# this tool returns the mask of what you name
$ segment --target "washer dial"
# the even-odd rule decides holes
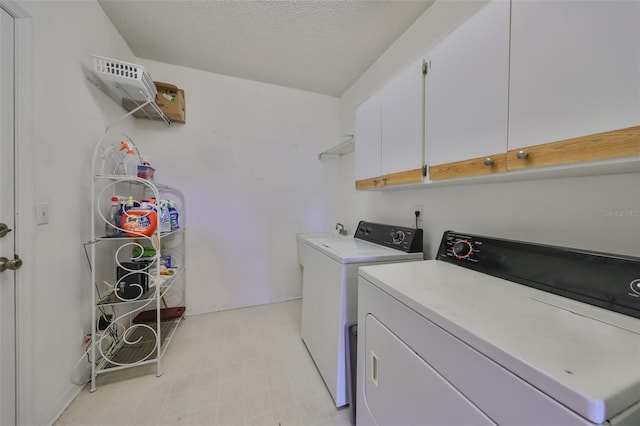
[[[395,244],[399,244],[403,242],[405,238],[405,233],[402,231],[396,231],[393,235],[392,237],[394,245]]]

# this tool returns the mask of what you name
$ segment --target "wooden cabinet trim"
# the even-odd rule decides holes
[[[507,162],[507,169],[510,170],[584,162],[626,157],[640,155],[640,126],[605,132],[527,147],[508,151]],[[516,156],[521,151],[527,152],[526,158],[520,159]]]
[[[359,180],[357,180],[355,184],[356,190],[374,189],[382,186],[382,182],[379,176],[375,178],[370,178]]]
[[[399,185],[415,183],[420,183],[423,181],[422,168],[405,171],[385,175],[386,179],[386,186],[395,185]]]
[[[367,179],[357,180],[355,184],[356,190],[373,189],[406,184],[419,183],[423,182],[422,168],[418,169],[414,169],[406,171],[388,174]]]
[[[431,180],[437,180],[457,178],[483,175],[506,172],[507,168],[507,160],[506,153],[502,153],[465,160],[430,166],[429,171],[429,176]],[[493,165],[486,165],[485,162],[490,157],[493,161]]]

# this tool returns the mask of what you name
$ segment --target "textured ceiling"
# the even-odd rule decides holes
[[[321,0],[299,1],[203,1],[167,0],[163,1],[143,0],[98,0],[101,6],[137,57],[248,79],[337,96],[342,95],[406,29],[428,8],[432,1],[376,1],[354,0],[332,1]]]

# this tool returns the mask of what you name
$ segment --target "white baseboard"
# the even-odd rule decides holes
[[[205,306],[200,307],[193,309],[188,307],[186,316],[192,316],[222,311],[234,309],[245,308],[255,306],[259,306],[269,304],[284,302],[294,300],[301,299],[301,297],[294,297],[292,298],[263,302],[248,305],[239,303],[235,304],[228,304]]]

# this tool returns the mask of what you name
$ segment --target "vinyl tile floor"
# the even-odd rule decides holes
[[[207,425],[286,426],[328,425],[350,426],[350,413],[348,408],[337,409],[300,336],[301,300],[284,302],[188,317],[181,323],[162,361],[162,376],[156,377],[154,364],[98,375],[96,392],[90,393],[88,384],[53,425],[79,425]]]

